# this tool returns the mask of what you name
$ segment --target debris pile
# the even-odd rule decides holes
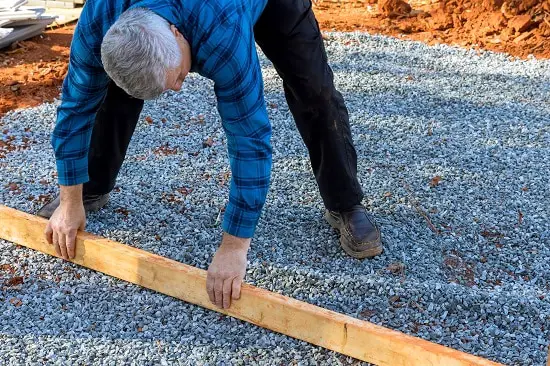
[[[464,45],[477,45],[484,47],[491,45],[503,45],[506,51],[523,56],[530,54],[540,55],[546,53],[550,42],[550,1],[546,0],[443,0],[438,2],[429,10],[412,11],[410,6],[402,0],[378,0],[378,7],[379,16],[390,19],[399,18],[392,24],[404,33],[412,33],[429,32],[446,41],[452,41]]]
[[[460,28],[469,33],[480,41],[487,41],[495,43],[511,40],[516,43],[533,38],[532,45],[536,47],[543,45],[550,35],[550,2],[539,0],[485,0],[481,1],[461,0],[447,0],[440,3],[439,7],[418,24],[428,29],[445,30],[451,28]]]
[[[315,12],[321,28],[328,31],[366,31],[373,34],[382,34],[425,42],[429,44],[442,43],[509,53],[513,56],[525,57],[532,55],[538,58],[550,58],[550,0],[316,0],[315,5]]]
[[[46,9],[41,7],[30,7],[24,6],[28,0],[0,0],[0,49],[7,47],[13,43],[18,41],[22,41],[40,34],[44,31],[46,27],[56,19],[55,15],[46,14]]]

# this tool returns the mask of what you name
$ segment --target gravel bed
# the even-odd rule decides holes
[[[338,87],[346,97],[359,158],[359,172],[368,205],[381,226],[386,251],[374,260],[359,261],[346,256],[338,245],[337,236],[322,219],[323,208],[304,147],[285,102],[281,82],[266,58],[262,58],[268,112],[273,125],[274,166],[270,193],[249,256],[248,283],[496,361],[516,365],[544,365],[550,328],[550,182],[550,61],[513,59],[509,56],[367,35],[330,33],[326,44]],[[8,365],[33,364],[181,364],[218,365],[241,364],[359,364],[356,360],[182,302],[0,240],[0,363]],[[221,239],[220,212],[228,196],[228,164],[225,139],[217,113],[211,82],[192,75],[181,93],[169,93],[146,105],[110,204],[103,211],[88,216],[88,231],[205,269]],[[9,113],[0,120],[0,203],[33,213],[56,191],[53,154],[48,140],[55,118],[55,103]]]

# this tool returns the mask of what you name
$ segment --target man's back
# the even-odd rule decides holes
[[[109,29],[125,10],[142,7],[151,10],[176,26],[179,30],[190,43],[192,52],[195,53],[210,32],[224,22],[231,21],[232,17],[246,16],[254,25],[266,5],[267,0],[172,0],[88,0],[84,7],[75,32],[73,43],[83,42],[90,53],[88,62],[101,66],[100,48],[102,39]],[[200,73],[201,69],[192,69]]]

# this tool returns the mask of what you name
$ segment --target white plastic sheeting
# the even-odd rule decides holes
[[[24,7],[28,0],[0,0],[0,49],[7,47],[14,42],[24,40],[33,37],[42,33],[46,27],[56,19],[56,15],[50,15],[45,13],[45,9],[40,7]]]

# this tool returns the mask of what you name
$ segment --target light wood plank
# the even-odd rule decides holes
[[[188,302],[238,318],[262,327],[365,361],[380,365],[399,366],[422,365],[462,366],[469,365],[499,365],[494,362],[417,338],[364,321],[248,285],[243,285],[241,299],[234,302],[229,310],[219,309],[211,304],[205,291],[206,271],[126,245],[80,231],[78,235],[75,263]],[[47,220],[0,205],[0,238],[55,256],[54,248],[47,243],[43,236]]]

